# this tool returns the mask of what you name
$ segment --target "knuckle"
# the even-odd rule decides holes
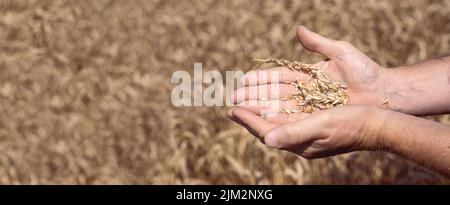
[[[327,112],[326,112],[321,116],[320,122],[321,128],[319,133],[318,134],[318,135],[325,136],[330,136],[333,132],[336,125],[335,116]]]
[[[339,46],[341,51],[343,52],[347,52],[348,51],[353,50],[354,47],[353,46],[350,42],[346,41],[338,41],[337,45]]]
[[[287,144],[292,144],[294,141],[295,132],[294,134],[294,128],[292,124],[293,123],[289,123],[287,126],[286,130],[285,135],[286,142],[283,142]]]
[[[351,42],[346,41],[338,41],[338,44],[342,46],[344,48],[350,48],[354,46],[350,43]]]

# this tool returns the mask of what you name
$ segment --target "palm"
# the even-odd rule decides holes
[[[334,80],[345,84],[348,87],[349,97],[350,95],[349,104],[376,105],[381,105],[383,102],[383,89],[383,68],[358,50],[352,47],[348,51],[344,52],[334,59],[329,60],[325,62],[322,68],[327,75]]]

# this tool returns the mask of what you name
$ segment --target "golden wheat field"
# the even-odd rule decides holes
[[[313,62],[322,57],[306,52],[296,41],[295,30],[301,24],[329,38],[349,41],[383,66],[392,67],[414,63],[430,58],[448,54],[450,50],[450,0],[383,1],[369,0],[362,1],[338,0],[291,1],[235,0],[226,1],[200,0],[10,0],[0,0],[0,184],[436,184],[448,184],[449,180],[393,155],[380,152],[357,152],[324,159],[306,160],[289,153],[267,148],[243,129],[227,119],[225,107],[178,108],[171,105],[170,95],[174,85],[169,81],[173,72],[179,70],[193,71],[193,62],[202,62],[204,70],[245,70],[252,66],[251,58],[271,56]],[[449,123],[449,116],[433,116],[429,118]]]

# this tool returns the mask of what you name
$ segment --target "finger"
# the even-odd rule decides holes
[[[255,85],[270,84],[277,83],[292,82],[298,80],[304,81],[308,81],[312,78],[310,76],[302,72],[294,71],[286,67],[273,67],[271,68],[254,70],[247,73],[240,79],[241,83],[246,86]]]
[[[280,113],[278,114],[273,116],[269,116],[265,118],[268,122],[270,122],[278,124],[284,124],[291,123],[302,120],[306,118],[311,116],[311,113],[294,113],[292,114]]]
[[[304,119],[307,117],[311,116],[311,113],[301,113],[303,112],[289,114],[283,113],[283,109],[288,109],[292,110],[297,109],[297,102],[293,100],[288,101],[246,101],[242,102],[237,106],[244,108],[253,113],[260,116],[263,116],[267,121],[278,124],[284,124]]]
[[[231,111],[232,116],[238,123],[247,128],[247,130],[255,136],[259,138],[264,138],[265,134],[278,125],[267,121],[261,117],[245,109],[241,108],[236,108]]]
[[[243,101],[237,105],[240,107],[245,108],[249,110],[258,115],[267,117],[276,115],[287,109],[292,110],[297,109],[297,101],[293,100],[285,100],[287,101],[273,100],[261,101],[255,100],[251,100],[247,101]]]
[[[314,139],[317,139],[324,135],[324,129],[323,128],[324,122],[319,115],[313,115],[313,116],[306,118],[303,120],[293,122],[285,124],[275,128],[269,132],[267,134],[264,140],[265,144],[271,147],[280,148],[290,148],[299,146]]]
[[[257,138],[262,142],[263,142],[263,138],[258,135],[258,133],[246,124],[243,122],[238,118],[231,115],[228,117],[233,121],[237,123],[241,126],[243,127],[250,133]],[[232,110],[229,111],[232,112]]]
[[[296,88],[292,85],[282,83],[284,84],[269,84],[253,86],[243,87],[238,89],[233,92],[232,97],[232,102],[237,104],[243,101],[248,100],[278,100],[288,95],[296,92]]]
[[[297,31],[297,36],[299,41],[302,45],[305,48],[310,51],[321,54],[322,55],[329,58],[333,58],[337,53],[341,52],[342,47],[340,42],[326,38],[313,32],[309,30],[305,27],[304,26],[300,26]]]

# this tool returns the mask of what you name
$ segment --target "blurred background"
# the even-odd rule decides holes
[[[225,1],[201,0],[195,1],[146,0],[0,0],[0,184],[256,184],[433,184],[438,183],[449,184],[449,180],[417,166],[394,155],[380,152],[358,152],[319,160],[306,160],[289,153],[267,148],[225,117],[226,108],[174,108],[169,100],[173,86],[170,82],[171,74],[178,69],[193,72],[193,62],[203,62],[203,70],[220,70],[249,69],[253,64],[249,59],[269,56],[312,62],[322,58],[306,51],[296,42],[295,31],[299,24],[330,38],[349,41],[383,66],[394,67],[448,54],[450,50],[450,0],[383,1],[369,0],[361,1],[339,0],[289,1],[235,0]],[[450,123],[449,116],[430,116],[429,119]]]

